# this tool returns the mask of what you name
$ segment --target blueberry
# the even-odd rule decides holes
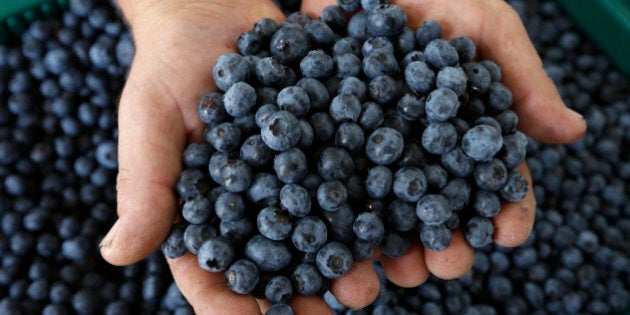
[[[474,62],[462,63],[462,67],[467,76],[468,80],[468,86],[470,90],[479,94],[485,94],[488,90],[492,82],[492,78],[488,70],[481,64]]]
[[[488,105],[492,108],[498,110],[504,110],[508,108],[512,103],[512,94],[510,90],[506,86],[499,82],[492,82],[487,92]]]
[[[471,174],[475,167],[475,161],[464,153],[461,149],[458,147],[442,155],[441,158],[442,165],[451,175],[459,177],[465,177]]]
[[[356,236],[361,239],[369,241],[374,241],[378,243],[384,236],[385,231],[385,227],[380,217],[373,213],[369,212],[363,212],[358,215],[353,224],[353,230]]]
[[[422,147],[428,152],[434,154],[444,154],[449,152],[455,148],[457,144],[457,140],[458,136],[455,128],[450,122],[435,122],[437,123],[432,123],[422,132]]]
[[[259,272],[255,264],[246,259],[239,259],[232,264],[225,272],[226,285],[234,292],[240,294],[247,294],[251,292],[259,281]]]
[[[366,240],[359,238],[355,238],[350,245],[351,250],[355,261],[360,260],[367,260],[373,257],[375,250],[378,245],[377,241],[381,240]]]
[[[248,199],[256,204],[271,206],[277,205],[280,191],[282,185],[277,176],[267,173],[259,173],[254,176],[252,183],[250,187],[247,191],[247,195]]]
[[[358,12],[353,15],[348,22],[346,26],[346,32],[348,36],[355,38],[358,40],[363,41],[371,36],[366,25],[367,21],[365,12]]]
[[[304,77],[309,78],[324,78],[329,76],[333,71],[334,67],[334,63],[333,58],[328,55],[322,50],[314,50],[307,53],[306,56],[301,59],[300,64],[300,69]]]
[[[501,209],[501,205],[499,197],[496,193],[482,190],[478,190],[474,195],[473,207],[476,212],[481,215],[489,218],[493,217],[498,214]]]
[[[523,199],[527,195],[528,189],[528,184],[524,176],[516,169],[513,169],[508,172],[508,178],[506,183],[500,191],[500,194],[503,199],[510,202],[517,202]]]
[[[351,121],[357,121],[358,118],[361,112],[361,103],[358,97],[352,94],[339,94],[332,99],[330,106],[329,112],[334,121],[338,123],[342,121],[350,120]]]
[[[344,29],[346,25],[347,21],[342,9],[336,5],[329,5],[324,8],[320,15],[320,20],[324,22],[331,27],[334,31],[338,32]]]
[[[307,22],[304,26],[304,31],[311,41],[314,46],[322,46],[326,47],[330,45],[334,42],[336,35],[332,29],[329,25],[322,21],[312,20]]]
[[[239,246],[243,243],[249,239],[249,238],[255,231],[253,220],[246,216],[240,219],[232,221],[221,220],[219,226],[219,235],[230,241],[231,243]]]
[[[479,216],[475,216],[469,220],[466,226],[465,237],[467,241],[471,246],[475,248],[479,248],[489,244],[493,242],[494,227],[490,219],[483,217]]]
[[[253,31],[248,31],[243,33],[238,37],[237,42],[237,47],[239,51],[242,55],[254,55],[260,52],[263,47],[263,40],[262,36],[258,33]]]
[[[457,115],[457,111],[460,105],[457,95],[453,90],[446,88],[441,88],[439,87],[434,90],[427,96],[425,108],[427,118],[432,122],[442,122],[454,117]]]
[[[204,142],[195,142],[189,144],[184,151],[182,155],[182,162],[186,168],[199,168],[208,165],[213,152],[214,152],[211,146]]]
[[[355,54],[349,53],[339,54],[334,56],[335,70],[335,76],[339,78],[343,78],[349,76],[358,77],[361,71],[361,60]]]
[[[213,237],[204,242],[198,251],[197,256],[200,267],[205,270],[213,272],[225,271],[230,265],[235,256],[235,252],[232,243],[225,238],[221,237]]]
[[[384,119],[384,115],[383,110],[381,106],[373,102],[366,102],[362,104],[362,109],[358,119],[358,122],[365,132],[371,131],[379,127],[383,123]]]
[[[365,187],[368,194],[373,198],[383,198],[390,192],[393,182],[393,175],[391,171],[388,167],[384,166],[375,166],[370,169],[365,180]]]
[[[278,303],[274,304],[269,308],[265,314],[266,315],[292,315],[294,314],[293,309],[289,305],[282,303]]]
[[[344,180],[350,177],[355,168],[354,162],[350,154],[345,149],[334,147],[328,147],[320,153],[317,166],[318,172],[321,177],[327,180],[334,180],[332,179]]]
[[[349,205],[346,204],[339,207],[334,211],[324,211],[321,215],[322,219],[326,221],[329,233],[330,240],[335,240],[340,241],[346,243],[350,242],[354,235],[352,227],[353,222],[355,218],[355,215],[352,209]]]
[[[461,143],[462,151],[477,161],[488,161],[499,152],[503,144],[503,139],[498,129],[492,126],[484,124],[480,124],[471,128],[463,135]]]
[[[206,240],[217,236],[217,232],[215,228],[210,225],[206,224],[189,224],[185,229],[183,237],[184,244],[189,251],[194,254],[197,254],[200,248]]]
[[[287,111],[281,110],[270,114],[261,130],[262,139],[268,147],[276,151],[285,151],[295,146],[298,142],[300,138],[300,134],[299,123],[297,119],[294,115]]]
[[[275,276],[268,282],[265,288],[265,298],[273,303],[280,303],[287,302],[293,295],[293,287],[290,279],[284,276]]]
[[[374,163],[381,165],[391,164],[401,156],[404,145],[404,141],[400,133],[394,129],[386,127],[382,127],[373,131],[368,138],[365,148],[366,156]]]
[[[459,61],[461,64],[472,61],[474,59],[476,52],[476,47],[474,43],[470,37],[466,36],[460,36],[454,38],[450,40],[450,44],[457,50],[459,57]]]
[[[226,191],[220,194],[216,200],[214,204],[214,210],[217,217],[222,220],[229,221],[234,221],[242,218],[245,213],[246,209],[246,205],[243,198],[242,198],[241,194],[229,192]]]
[[[225,122],[218,124],[213,127],[206,130],[205,138],[217,151],[226,152],[230,152],[235,150],[239,146],[241,139],[241,129],[233,123],[229,122]]]
[[[212,202],[202,195],[197,195],[191,198],[186,199],[182,207],[182,217],[187,221],[194,224],[199,224],[203,223],[207,221],[212,217],[213,213],[213,206]]]
[[[474,175],[475,182],[479,188],[484,190],[491,191],[497,191],[503,188],[507,182],[508,178],[508,171],[502,161],[497,159],[493,159],[487,162],[479,162],[475,168]]]
[[[445,223],[450,217],[452,213],[449,201],[445,196],[437,194],[427,194],[418,201],[416,205],[416,216],[426,225],[439,225]]]
[[[391,77],[387,75],[380,75],[375,77],[369,82],[368,89],[369,94],[372,99],[376,102],[382,105],[388,105],[396,102],[398,97],[401,92],[401,82],[396,80]]]
[[[227,164],[220,172],[221,182],[221,186],[226,190],[232,192],[243,192],[247,190],[251,184],[253,179],[253,172],[250,166],[245,162],[239,159],[230,159]]]
[[[295,183],[300,181],[307,175],[307,160],[305,154],[300,150],[296,148],[293,148],[276,155],[274,159],[274,169],[281,182],[288,183]]]
[[[363,42],[361,49],[362,55],[366,57],[372,53],[375,52],[387,53],[394,54],[394,47],[390,40],[386,37],[372,37]]]
[[[357,152],[363,148],[364,140],[364,131],[357,123],[353,122],[344,122],[339,125],[337,130],[335,134],[335,145],[339,147],[343,148],[351,152]]]
[[[416,40],[420,46],[425,46],[429,44],[432,40],[439,39],[442,35],[442,28],[438,21],[432,20],[425,20],[418,28],[415,35],[416,36]]]
[[[450,244],[452,236],[452,232],[445,225],[441,224],[442,225],[423,225],[420,231],[420,239],[424,247],[430,250],[435,251],[442,251],[446,249]]]
[[[339,84],[337,92],[341,95],[342,94],[351,94],[357,96],[360,100],[364,100],[367,95],[367,88],[365,82],[356,77],[348,76],[343,78]]]
[[[259,134],[255,134],[244,140],[240,148],[240,153],[241,159],[250,165],[257,167],[262,166],[267,164],[271,161],[274,156],[274,152],[268,147],[267,147]]]
[[[436,86],[439,88],[446,88],[454,91],[457,96],[461,96],[466,91],[467,83],[467,77],[464,71],[461,67],[452,67],[448,66],[443,68],[437,73],[436,82]]]
[[[262,235],[258,234],[249,239],[245,246],[245,256],[254,262],[260,271],[277,271],[287,266],[290,262],[292,257],[291,252],[287,244],[281,241],[277,241],[271,240]]]
[[[489,74],[490,74],[491,80],[493,82],[497,82],[501,81],[502,75],[501,71],[501,67],[495,62],[491,60],[482,60],[478,62],[478,63],[485,67]]]
[[[395,258],[401,257],[407,253],[411,245],[409,239],[399,232],[390,230],[387,230],[382,241],[380,245],[381,254],[385,255],[386,257]]]
[[[310,100],[310,106],[311,110],[315,111],[320,110],[327,108],[329,102],[330,96],[324,84],[318,80],[313,78],[302,78],[295,84],[304,89],[308,95]]]
[[[257,223],[258,231],[266,237],[272,240],[278,241],[286,239],[291,235],[292,227],[292,222],[290,214],[287,211],[277,207],[266,207],[258,212]]]
[[[410,121],[414,121],[419,119],[425,116],[425,99],[410,93],[406,93],[397,101],[397,110],[399,115],[403,118]]]
[[[291,235],[292,242],[296,249],[303,252],[312,253],[316,252],[327,242],[327,229],[325,223],[320,218],[313,216],[306,216],[297,221]]]
[[[296,80],[297,76],[293,69],[283,64],[279,59],[272,57],[266,57],[260,59],[256,64],[256,70],[255,68],[256,77],[260,83],[270,87],[280,88],[292,85]]]
[[[360,56],[362,50],[362,46],[358,39],[351,37],[342,37],[336,41],[332,48],[333,54],[335,56],[346,54],[352,54],[358,56]]]
[[[185,169],[180,175],[176,187],[179,196],[185,199],[192,198],[198,195],[203,195],[208,192],[210,187],[209,182],[202,172],[196,169]]]
[[[226,91],[235,83],[247,80],[249,76],[249,67],[241,55],[231,53],[233,54],[226,54],[222,55],[217,59],[213,68],[213,75],[215,83],[221,90]]]
[[[362,68],[363,72],[368,78],[373,79],[378,76],[383,75],[395,76],[399,71],[398,63],[393,53],[385,50],[376,50],[371,52],[363,58],[362,63]]]
[[[96,149],[95,156],[97,161],[99,165],[105,168],[110,170],[117,169],[118,163],[117,144],[112,141],[105,141],[98,145]]]
[[[458,53],[456,49],[447,41],[443,39],[434,39],[426,45],[424,52],[425,57],[428,63],[434,67],[440,69],[449,66],[454,66],[458,63],[459,59]]]
[[[393,36],[399,34],[405,26],[407,22],[407,16],[402,8],[395,5],[385,4],[381,4],[371,10],[367,11],[366,20],[366,26],[369,33],[375,36]]]
[[[288,184],[284,185],[280,191],[279,196],[280,205],[285,209],[293,216],[302,217],[306,215],[310,212],[311,208],[311,200],[308,191],[303,187],[299,185],[295,184]]]
[[[355,12],[360,8],[361,2],[358,0],[338,0],[337,2],[339,7],[346,12],[350,13],[354,13]]]
[[[256,97],[257,99],[256,90],[252,86],[245,82],[236,82],[229,87],[223,96],[223,104],[226,112],[233,117],[242,117],[248,114],[252,109],[256,103]]]
[[[427,181],[423,172],[419,169],[415,167],[407,167],[409,166],[398,169],[394,175],[393,184],[393,193],[400,199],[407,202],[417,202],[424,195],[427,189]]]
[[[418,218],[416,214],[414,204],[412,203],[405,202],[399,199],[396,199],[389,203],[388,208],[387,221],[392,227],[398,231],[403,232],[409,231],[416,227],[418,223]]]
[[[323,276],[329,279],[337,279],[348,273],[353,263],[352,253],[348,247],[342,243],[336,241],[332,241],[323,246],[317,253],[317,257],[316,261],[317,267]]]
[[[346,203],[347,199],[347,191],[345,185],[341,181],[337,180],[330,181],[326,181],[321,183],[317,191],[317,200],[320,207],[325,210],[330,211],[334,211],[338,208]]]
[[[324,280],[321,274],[318,269],[315,265],[306,263],[298,264],[290,277],[294,288],[296,292],[301,295],[313,295],[318,293],[321,289],[323,285]]]
[[[405,77],[405,81],[408,87],[415,91],[419,93],[425,93],[430,91],[433,87],[435,85],[436,75],[435,73],[424,60],[419,60],[410,62],[405,68],[404,73]]]
[[[281,61],[286,62],[297,60],[305,56],[310,49],[310,41],[306,34],[298,28],[288,27],[282,27],[274,33],[270,41],[270,50],[273,56]]]

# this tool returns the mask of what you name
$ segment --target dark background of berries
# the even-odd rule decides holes
[[[115,8],[103,1],[70,1],[70,10],[57,20],[34,23],[19,43],[0,47],[0,255],[0,314],[189,314],[191,309],[174,285],[161,253],[128,267],[118,268],[105,263],[98,253],[98,243],[115,219],[116,127],[116,104],[133,52],[130,36]],[[461,279],[450,281],[432,279],[418,288],[403,290],[385,282],[378,300],[365,310],[351,311],[338,308],[340,314],[618,314],[630,308],[630,203],[628,199],[630,174],[630,116],[630,83],[573,25],[570,20],[553,1],[510,1],[523,20],[544,61],[545,68],[556,83],[567,104],[583,114],[590,127],[583,139],[570,145],[547,145],[529,141],[528,160],[539,206],[533,233],[524,246],[512,249],[489,246],[477,251],[474,269]],[[284,1],[286,12],[299,8],[299,1]]]

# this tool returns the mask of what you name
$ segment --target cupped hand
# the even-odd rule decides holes
[[[121,6],[132,27],[137,51],[119,105],[119,135],[118,220],[104,239],[101,248],[102,256],[112,264],[125,265],[142,259],[154,251],[165,238],[175,218],[177,201],[173,189],[181,170],[180,155],[187,143],[200,139],[203,127],[196,115],[195,104],[198,98],[214,88],[211,70],[215,60],[222,54],[235,51],[235,39],[261,18],[270,17],[279,22],[285,18],[270,1],[153,1],[153,5],[139,6],[140,1]],[[503,82],[514,92],[515,108],[521,119],[519,128],[539,140],[549,142],[570,142],[580,137],[585,128],[583,120],[565,108],[553,84],[543,71],[541,62],[516,14],[500,0],[408,0],[393,2],[404,7],[409,17],[409,26],[416,28],[425,18],[442,22],[445,37],[468,35],[478,44],[480,57],[497,61],[503,68]],[[232,293],[225,284],[223,274],[209,273],[198,267],[196,258],[190,253],[180,258],[168,261],[177,284],[198,314],[257,314],[269,306],[263,301],[257,301],[251,296]],[[404,257],[396,259],[381,258],[385,273],[392,282],[405,287],[416,286],[424,282],[430,273],[442,278],[457,278],[471,269],[474,253],[463,238],[461,232],[456,231],[450,247],[441,253],[425,250],[416,242]],[[370,262],[356,262],[349,274],[333,282],[332,291],[341,303],[352,308],[360,308],[372,302],[378,293],[379,282]],[[535,202],[531,189],[529,195],[520,203],[505,205],[495,220],[495,242],[504,246],[517,246],[527,238],[533,225]],[[320,297],[297,297],[290,302],[298,314],[326,314],[331,312]],[[316,17],[326,5],[334,5],[336,1],[308,1],[303,2],[303,10]],[[526,166],[522,165],[520,169],[532,184]]]
[[[215,88],[212,78],[212,68],[216,59],[223,54],[236,51],[235,40],[242,32],[250,30],[256,22],[265,17],[272,18],[279,22],[284,21],[284,16],[271,1],[210,1],[148,1],[121,0],[120,5],[132,29],[136,46],[136,54],[119,103],[119,172],[117,180],[117,210],[119,218],[101,243],[101,253],[105,260],[116,265],[127,265],[143,259],[158,248],[167,235],[176,217],[177,201],[173,188],[181,170],[181,154],[187,143],[202,140],[203,125],[197,116],[196,104],[199,97]],[[198,314],[258,314],[262,309],[252,296],[233,293],[225,284],[223,273],[211,273],[201,269],[195,256],[189,253],[178,259],[168,260],[174,278],[182,292]],[[307,308],[323,315],[329,311],[322,299],[300,298],[293,305],[296,310]]]
[[[449,39],[459,36],[469,36],[477,46],[477,58],[495,60],[502,69],[502,81],[513,93],[513,109],[519,116],[519,129],[539,141],[551,143],[568,143],[579,139],[587,128],[582,117],[565,106],[552,81],[545,72],[541,61],[517,13],[504,0],[398,0],[389,2],[401,6],[408,15],[408,26],[414,30],[425,20],[436,20],[442,25],[444,38]],[[472,268],[475,252],[466,242],[461,231],[456,230],[450,245],[446,250],[439,252],[428,250],[419,243],[414,243],[406,255],[395,259],[384,257],[380,258],[385,273],[389,280],[402,287],[413,287],[422,284],[431,274],[444,279],[452,279],[462,276]],[[501,212],[493,219],[495,227],[494,240],[496,244],[507,247],[514,247],[524,243],[533,228],[536,203],[533,193],[531,176],[524,162],[518,169],[525,175],[530,188],[526,197],[518,203],[504,203]],[[359,263],[357,267],[363,270],[333,282],[332,291],[341,303],[352,308],[360,308],[372,302],[375,297],[373,289],[377,285],[373,270],[365,263]],[[301,9],[312,16],[317,17],[326,6],[338,4],[333,0],[304,0]]]

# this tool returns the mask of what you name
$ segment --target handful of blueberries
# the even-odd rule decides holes
[[[519,117],[510,109],[512,94],[501,82],[501,68],[491,60],[475,61],[476,47],[469,37],[458,37],[448,41],[441,38],[441,25],[428,19],[415,31],[406,27],[407,18],[404,9],[381,0],[339,1],[339,6],[328,6],[317,21],[302,13],[293,13],[280,25],[270,19],[262,19],[237,39],[240,54],[232,53],[219,57],[212,72],[220,91],[205,94],[197,104],[198,115],[206,125],[205,142],[191,143],[182,154],[184,167],[176,188],[181,200],[181,222],[175,225],[161,249],[167,257],[177,258],[189,251],[197,255],[201,268],[214,272],[225,271],[227,285],[238,294],[252,294],[283,307],[293,295],[324,294],[330,280],[345,276],[355,260],[369,259],[377,246],[382,254],[391,258],[405,255],[414,237],[431,250],[440,251],[449,247],[452,229],[461,228],[469,245],[478,249],[492,242],[494,228],[491,219],[501,210],[501,201],[515,202],[524,198],[529,186],[517,168],[525,158],[527,137],[515,128]]]

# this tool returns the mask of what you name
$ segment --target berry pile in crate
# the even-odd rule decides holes
[[[263,18],[236,40],[239,51],[218,57],[212,72],[220,92],[211,92],[200,98],[197,108],[200,119],[206,124],[205,141],[190,144],[183,154],[184,167],[176,187],[181,200],[181,222],[175,225],[161,249],[167,257],[177,258],[189,251],[197,255],[200,267],[211,272],[225,271],[227,285],[238,294],[253,293],[274,303],[284,303],[295,294],[307,295],[324,293],[330,280],[344,276],[355,261],[371,258],[377,245],[384,256],[399,257],[406,253],[414,237],[430,250],[441,251],[449,246],[453,229],[463,229],[466,240],[475,249],[493,243],[493,218],[501,209],[501,201],[518,202],[528,193],[528,183],[516,167],[525,160],[527,137],[515,128],[519,117],[510,109],[513,94],[501,83],[501,67],[491,60],[476,60],[476,47],[469,37],[458,37],[448,41],[441,38],[441,24],[427,19],[416,31],[406,27],[407,16],[401,7],[389,4],[353,1],[354,5],[328,6],[317,21],[302,13],[291,13],[282,24]]]

